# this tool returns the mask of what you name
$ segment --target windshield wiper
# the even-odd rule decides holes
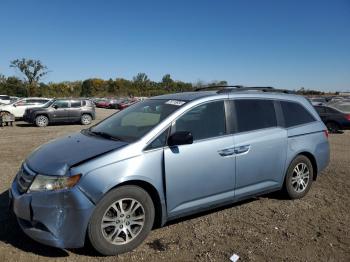
[[[91,131],[89,132],[98,136],[100,136],[104,138],[114,140],[121,141],[123,140],[118,137],[114,136],[113,136],[108,133],[100,131],[94,131],[88,130]]]

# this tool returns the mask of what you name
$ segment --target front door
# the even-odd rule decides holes
[[[69,117],[69,102],[65,100],[56,100],[53,104],[52,106],[53,110],[50,121],[55,122],[64,122],[68,121]]]
[[[171,127],[171,132],[182,131],[188,131],[192,133],[194,140],[193,144],[165,148],[164,155],[165,174],[167,203],[167,209],[169,217],[174,217],[201,210],[225,201],[232,201],[234,196],[235,162],[232,149],[233,145],[233,137],[226,132],[224,101],[216,101],[200,105],[192,109],[177,119]]]

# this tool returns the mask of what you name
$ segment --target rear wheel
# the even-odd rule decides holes
[[[326,126],[327,126],[328,131],[331,133],[338,133],[340,129],[340,126],[335,122],[327,122]]]
[[[36,126],[40,127],[44,127],[48,125],[49,124],[49,120],[48,117],[47,117],[43,115],[40,115],[35,118],[35,122]]]
[[[284,187],[287,194],[291,199],[298,199],[304,197],[310,189],[313,179],[313,169],[312,165],[310,161],[307,157],[303,155],[299,155],[293,160],[288,169],[286,175]]]
[[[91,124],[92,120],[92,119],[91,115],[87,114],[83,114],[81,117],[81,124],[83,125],[87,125]]]
[[[142,243],[152,229],[155,214],[154,210],[154,206],[151,198],[145,190],[137,186],[122,186],[108,193],[100,202],[97,206],[90,220],[88,228],[88,237],[93,247],[100,253],[104,255],[115,255],[130,251],[134,249]]]

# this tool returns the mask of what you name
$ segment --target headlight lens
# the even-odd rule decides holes
[[[34,180],[29,189],[29,192],[46,191],[50,191],[66,189],[70,188],[76,185],[80,179],[81,175],[82,174],[77,174],[79,175],[69,176],[53,176],[37,175]]]

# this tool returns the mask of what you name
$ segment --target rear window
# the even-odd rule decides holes
[[[243,132],[273,127],[277,127],[277,122],[275,110],[273,101],[269,100],[247,99],[242,100],[235,100],[235,104],[237,119],[237,126],[238,132]]]
[[[285,127],[290,127],[309,123],[315,121],[314,117],[311,114],[311,113],[300,104],[299,103],[282,101],[281,102],[282,111],[284,116]]]

